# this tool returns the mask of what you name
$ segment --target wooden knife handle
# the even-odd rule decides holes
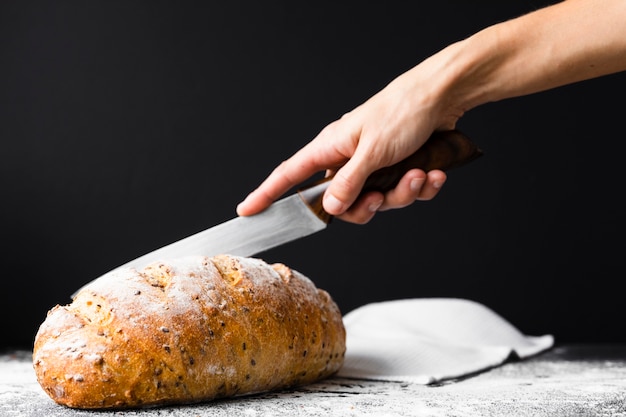
[[[446,171],[467,164],[482,155],[482,150],[466,136],[458,130],[437,131],[412,155],[394,165],[377,170],[369,176],[363,188],[363,192],[375,190],[385,192],[394,188],[405,173],[411,169],[418,168],[426,172],[436,169]]]
[[[466,164],[483,155],[483,151],[464,134],[456,129],[447,131],[436,131],[431,136],[416,152],[398,163],[391,166],[382,168],[372,173],[365,182],[362,193],[369,191],[378,191],[385,192],[394,188],[405,173],[410,169],[419,168],[427,172],[434,169],[446,171]],[[325,212],[322,206],[322,198],[328,184],[332,177],[327,177],[309,187],[299,190],[300,195],[322,221],[328,222],[332,216]]]

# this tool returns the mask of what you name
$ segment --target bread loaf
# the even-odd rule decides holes
[[[33,353],[33,364],[39,383],[53,400],[70,407],[87,409],[124,408],[190,403],[279,389],[313,382],[332,375],[342,366],[345,352],[345,331],[339,309],[327,292],[318,288],[304,275],[281,264],[270,265],[259,259],[221,255],[214,257],[196,257],[156,263],[141,270],[121,269],[100,277],[78,293],[70,305],[52,307],[36,334]]]

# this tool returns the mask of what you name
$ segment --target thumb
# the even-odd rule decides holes
[[[355,202],[361,192],[367,178],[373,170],[368,169],[367,165],[360,162],[359,158],[353,157],[342,167],[336,172],[328,188],[325,193],[322,203],[325,211],[334,216],[342,214]]]

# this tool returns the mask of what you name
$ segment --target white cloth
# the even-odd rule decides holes
[[[526,336],[492,310],[479,303],[470,300],[451,298],[421,298],[390,301],[368,304],[351,311],[344,316],[346,331],[346,359],[337,376],[377,380],[402,381],[428,385],[447,379],[459,378],[503,364],[512,354],[523,360],[553,346],[554,340],[552,335]]]

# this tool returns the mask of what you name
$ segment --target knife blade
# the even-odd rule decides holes
[[[292,195],[276,201],[264,211],[254,215],[245,217],[239,216],[143,255],[114,269],[127,268],[142,268],[153,262],[196,255],[213,256],[220,254],[228,254],[248,257],[325,229],[333,217],[324,211],[322,204],[322,197],[332,178],[329,177],[302,188]],[[418,168],[428,171],[435,169],[447,170],[464,165],[482,155],[482,150],[459,130],[437,131],[412,155],[395,165],[380,169],[371,174],[364,185],[363,192],[371,190],[387,191],[394,188],[404,173],[413,168]]]

